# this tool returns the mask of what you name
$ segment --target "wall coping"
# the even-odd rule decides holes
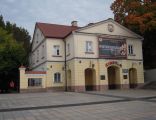
[[[26,71],[25,74],[46,74],[46,71]]]

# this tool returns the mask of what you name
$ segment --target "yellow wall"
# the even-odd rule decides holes
[[[83,29],[82,27],[82,30],[80,29],[81,32],[90,33],[98,33],[105,34],[114,35],[118,35],[125,36],[134,37],[135,32],[134,35],[130,30],[126,30],[128,29],[118,24],[112,20],[109,20],[109,21],[98,23],[100,24],[96,24]],[[108,24],[112,24],[114,27],[114,31],[113,32],[109,32],[108,29]]]
[[[38,87],[35,88],[46,88],[46,74],[25,74],[25,68],[19,68],[20,72],[20,89],[28,89],[32,87],[28,87],[28,79],[31,78],[41,78],[42,80],[42,85]]]
[[[49,38],[47,39],[46,40],[46,47],[47,59],[45,60],[47,60],[51,61],[49,60],[54,61],[64,61],[65,57],[64,54],[65,56],[64,52],[65,50],[64,46],[64,42],[63,39],[59,39]],[[53,46],[55,45],[59,45],[60,47],[60,55],[59,56],[61,57],[54,57],[54,50]]]
[[[67,51],[66,56],[67,60],[71,59],[71,58],[75,57],[75,52],[74,54],[75,48],[74,50],[75,46],[74,44],[75,40],[74,42],[74,36],[72,34],[70,35],[65,39],[66,43],[66,52],[68,48],[67,47],[68,43],[70,46],[70,52],[68,53]]]
[[[48,62],[47,64],[47,68],[50,70],[48,75],[50,76],[47,80],[47,87],[60,87],[64,86],[65,82],[65,75],[64,66],[64,62]],[[54,83],[54,73],[55,73],[58,72],[61,74],[61,83]]]
[[[72,76],[72,80],[75,86],[78,86],[85,85],[85,69],[90,68],[92,68],[91,65],[94,64],[93,70],[94,68],[96,72],[96,78],[95,85],[106,85],[108,84],[108,80],[107,67],[105,66],[107,62],[112,61],[117,61],[120,65],[121,63],[122,67],[118,66],[117,67],[119,68],[120,72],[120,83],[123,84],[129,84],[129,78],[125,79],[123,79],[123,75],[126,73],[122,73],[122,69],[126,69],[135,68],[137,69],[137,77],[138,83],[144,83],[143,70],[143,63],[139,61],[135,62],[130,60],[106,60],[98,59],[100,60],[92,59],[87,60],[85,59],[75,59],[77,60],[72,60],[71,63],[74,63],[74,66],[70,66]],[[106,80],[100,80],[100,75],[105,75]],[[81,60],[81,64],[80,62]],[[75,69],[72,69],[73,68]],[[128,76],[128,73],[127,74]],[[73,77],[74,76],[76,77]]]
[[[83,28],[77,31],[73,31],[71,35],[70,35],[64,39],[46,38],[45,40],[38,28],[36,28],[35,35],[38,33],[40,34],[39,41],[43,43],[35,50],[35,46],[36,48],[38,44],[33,45],[33,49],[35,54],[34,56],[36,60],[36,51],[38,50],[40,51],[39,62],[32,66],[33,70],[42,70],[47,71],[46,77],[43,77],[43,78],[45,82],[43,86],[44,88],[55,87],[63,87],[67,86],[65,81],[68,76],[65,72],[65,45],[66,47],[66,52],[67,50],[67,44],[70,44],[70,54],[67,53],[66,57],[67,61],[67,64],[66,69],[71,71],[71,80],[70,82],[67,78],[67,82],[68,86],[85,86],[85,69],[90,68],[94,69],[96,74],[96,79],[95,77],[94,85],[108,85],[108,76],[106,64],[107,63],[111,61],[116,61],[122,66],[116,65],[119,69],[119,73],[120,79],[117,84],[124,84],[128,85],[129,83],[129,78],[128,73],[123,73],[123,69],[137,68],[137,83],[144,83],[144,79],[142,48],[142,38],[124,27],[116,23],[111,20],[108,20],[104,22],[99,22],[99,23],[92,26],[86,27]],[[116,59],[111,59],[99,58],[98,47],[98,39],[101,35],[101,37],[103,36],[107,38],[114,39],[119,39],[120,37],[125,39],[127,44],[127,53],[128,51],[128,45],[133,45],[134,51],[133,49],[134,55],[127,55],[127,59],[122,60]],[[21,83],[20,88],[26,89],[27,80],[28,76],[24,76],[24,71],[21,71]],[[93,54],[90,54],[86,53],[86,41],[92,41],[93,49]],[[53,82],[54,78],[54,73],[56,72],[60,72],[61,74],[61,78],[62,82],[60,83],[55,83]],[[60,56],[53,56],[53,46],[55,45],[59,45],[60,47]],[[114,31],[109,33],[108,29],[108,24],[113,24],[114,26]],[[100,80],[100,75],[105,75],[105,80]],[[43,56],[42,52],[44,53],[45,57],[45,59],[41,59],[42,55]],[[127,79],[123,79],[123,75],[127,75]],[[46,46],[45,47],[44,51],[42,51],[42,45]],[[34,43],[36,43],[36,37],[34,37]],[[82,32],[80,33],[77,32]],[[92,33],[90,34],[87,33]]]
[[[130,38],[126,40],[127,44],[127,53],[128,51],[128,45],[132,45],[134,49],[134,55],[128,55],[128,59],[137,59],[142,60],[143,59],[142,50],[142,41],[141,41],[137,39],[133,39],[131,38],[130,40]]]
[[[98,56],[98,40],[96,36],[85,35],[81,35],[75,34],[74,37],[74,42],[75,50],[74,48],[75,52],[75,57],[80,57],[93,58],[97,58]],[[95,54],[90,54],[86,53],[86,41],[92,41],[93,47],[93,53]]]
[[[120,78],[117,84],[129,85],[129,77],[128,73],[124,73],[123,74],[122,69],[125,69],[136,68],[137,72],[137,83],[144,83],[143,70],[143,63],[140,61],[122,60],[112,60],[94,59],[74,59],[72,60],[67,62],[67,70],[71,70],[71,82],[70,86],[85,86],[85,70],[88,68],[92,68],[94,69],[96,74],[96,78],[94,80],[94,85],[108,85],[108,76],[106,64],[107,63],[111,61],[116,61],[122,66],[116,65],[112,65],[110,66],[115,66],[119,68],[119,73]],[[47,72],[47,74],[38,76],[36,75],[31,75],[25,74],[24,70],[22,69],[19,71],[21,72],[20,75],[20,88],[23,89],[27,89],[28,87],[28,78],[42,78],[43,82],[42,88],[57,87],[65,87],[65,76],[64,63],[58,62],[54,62],[52,63],[48,63]],[[54,73],[55,73],[57,72],[61,73],[61,83],[54,83]],[[105,75],[105,80],[100,80],[100,75]],[[124,75],[126,74],[128,78],[127,79],[123,79],[123,75]],[[69,81],[70,80],[67,80],[67,84]]]

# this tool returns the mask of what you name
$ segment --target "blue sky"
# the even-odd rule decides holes
[[[83,26],[91,22],[96,22],[109,18],[113,18],[113,14],[110,8],[111,2],[112,4],[114,0],[0,0],[0,14],[2,14],[4,18],[4,19],[16,24],[25,28],[29,31],[32,36],[34,28],[36,22],[46,22],[50,23],[61,24],[70,25],[71,21],[76,20],[78,21],[78,26]]]

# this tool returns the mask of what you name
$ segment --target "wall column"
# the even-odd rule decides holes
[[[45,87],[47,88],[51,88],[53,83],[53,77],[52,68],[47,68],[46,75],[46,82]]]
[[[25,71],[26,68],[23,66],[22,65],[19,69],[20,75],[20,82],[19,80],[20,84],[20,87],[19,85],[20,91],[22,89],[26,89],[28,86],[28,84],[26,80]]]

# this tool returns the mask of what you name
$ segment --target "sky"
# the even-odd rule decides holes
[[[112,4],[114,0],[0,0],[0,12],[3,16],[5,21],[9,21],[17,24],[17,26],[23,27],[27,29],[32,37],[35,25],[36,21],[37,22],[51,23],[56,24],[71,25],[71,21],[75,20],[78,21],[78,25],[81,26],[85,26],[86,24],[96,22],[110,18],[113,18],[113,14],[110,8],[111,2]]]

